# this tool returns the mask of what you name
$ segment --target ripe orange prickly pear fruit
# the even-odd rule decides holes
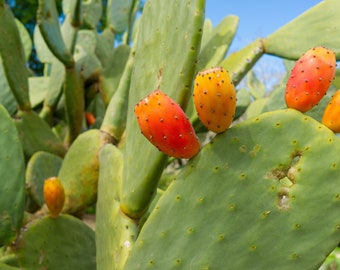
[[[236,92],[235,87],[228,72],[222,67],[216,67],[212,68],[206,69],[198,73],[195,79],[194,84],[193,99],[198,116],[203,124],[210,130],[216,133],[224,132],[231,124],[234,118],[236,107]]]
[[[139,126],[143,135],[162,152],[170,156],[177,158],[190,158],[197,154],[200,149],[200,143],[190,122],[184,112],[179,105],[166,94],[159,90],[155,90],[145,98],[138,102],[135,106],[134,112],[135,112]]]
[[[326,93],[335,75],[336,63],[335,53],[331,50],[321,46],[312,48],[305,52],[295,64],[291,71],[290,76],[287,82],[286,86],[285,99],[287,107],[296,109],[302,112],[306,112],[316,106]]]
[[[44,182],[43,190],[44,198],[46,204],[50,212],[50,216],[53,218],[57,218],[63,207],[65,199],[65,196],[64,189],[61,182],[60,181],[57,177],[49,177],[51,178],[47,178]]]
[[[322,123],[336,133],[340,133],[340,88],[332,97],[329,102],[324,111],[322,119]]]

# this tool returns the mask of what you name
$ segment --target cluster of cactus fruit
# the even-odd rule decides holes
[[[135,111],[142,134],[161,151],[170,156],[177,158],[191,158],[199,152],[200,148],[200,142],[196,135],[194,128],[185,113],[177,103],[168,96],[159,90],[155,90],[154,92],[136,104]],[[231,124],[235,114],[236,106],[236,93],[234,85],[227,71],[222,67],[205,69],[198,73],[194,83],[193,98],[196,110],[199,118],[202,122],[210,131],[218,133],[224,132]]]
[[[32,45],[23,25],[16,19],[4,0],[0,2],[0,33],[0,86],[0,143],[3,147],[0,156],[0,269],[100,269],[303,269],[327,269],[340,264],[337,257],[340,240],[340,140],[338,136],[340,129],[340,85],[336,61],[340,59],[340,35],[338,27],[329,28],[329,22],[340,26],[340,2],[336,0],[323,1],[267,37],[258,39],[236,52],[227,54],[237,29],[239,17],[229,14],[215,28],[205,16],[205,0],[181,1],[147,0],[141,15],[137,17],[139,1],[111,0],[106,2],[103,31],[99,33],[96,28],[104,10],[101,1],[62,1],[64,20],[61,24],[54,0],[40,0],[33,40],[38,57],[45,67],[43,76],[34,76],[27,72],[26,64]],[[254,66],[265,53],[285,59],[286,75],[271,91],[263,91],[265,87],[252,70]],[[95,226],[91,226],[87,219],[90,211],[94,211]],[[122,44],[115,44],[115,34],[122,36]],[[245,88],[239,82],[247,80]]]
[[[179,105],[168,96],[159,90],[155,91],[136,104],[135,111],[142,134],[162,152],[176,158],[191,158],[197,154],[200,149],[200,143],[194,129],[186,115]],[[304,113],[310,110],[318,104],[325,95],[335,77],[336,67],[336,60],[335,53],[331,50],[320,46],[311,48],[300,57],[292,68],[286,85],[285,96],[285,101],[288,108],[292,108]],[[199,118],[207,129],[213,132],[218,133],[226,131],[234,119],[236,108],[236,90],[229,74],[223,67],[214,67],[200,71],[196,76],[193,89],[193,101]],[[335,132],[339,132],[340,122],[339,114],[340,110],[340,90],[333,95],[323,114],[322,123]]]

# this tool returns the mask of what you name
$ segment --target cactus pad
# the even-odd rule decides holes
[[[43,191],[43,186],[45,179],[54,176],[58,175],[59,170],[61,166],[63,159],[56,155],[46,152],[42,151],[38,151],[31,157],[27,164],[26,175],[26,187],[29,195],[29,199],[31,199],[36,206],[40,207],[44,204]]]
[[[32,110],[33,111],[19,111],[16,116],[14,122],[19,133],[19,135],[23,148],[24,154],[26,159],[29,159],[35,152],[40,151],[44,151],[55,154],[62,157],[66,154],[66,149],[63,144],[59,139],[52,131],[46,122],[42,119],[39,116],[36,112]]]
[[[29,100],[28,85],[28,74],[25,63],[26,63],[25,55],[20,37],[20,34],[12,12],[10,8],[7,4],[0,4],[0,21],[1,25],[5,25],[7,26],[0,29],[0,49],[1,59],[5,73],[7,78],[8,84],[17,102],[20,109],[27,110],[31,110],[31,105]]]
[[[9,115],[3,106],[0,104],[0,144],[2,148],[0,152],[0,246],[10,243],[16,235],[21,225],[24,214],[24,208],[25,194],[24,190],[25,186],[25,164],[22,149],[17,131]]]
[[[120,203],[119,205],[122,174],[122,169],[123,161],[122,154],[115,146],[108,144],[103,147],[99,154],[100,168],[98,187],[98,198],[96,206],[96,236],[97,258],[97,269],[122,269],[122,268],[137,236],[137,223],[120,212]],[[107,232],[110,232],[108,237]]]
[[[19,241],[16,243],[15,250],[18,255],[20,267],[28,270],[47,269],[78,269],[86,270],[95,269],[95,242],[94,231],[77,218],[67,215],[63,215],[54,220],[48,216],[36,220],[29,224],[21,236]]]
[[[223,134],[218,135],[193,158],[168,188],[144,225],[124,269],[161,269],[175,267],[182,269],[271,269],[274,265],[276,269],[317,269],[330,252],[336,247],[340,239],[340,219],[338,214],[340,209],[340,141],[329,129],[312,118],[292,109],[286,109],[262,114],[236,125]]]
[[[197,70],[204,69],[219,65],[219,63],[223,60],[236,33],[238,26],[239,18],[234,15],[229,15],[222,19],[220,23],[209,33],[206,35],[210,37],[206,39],[202,39],[202,43]]]
[[[126,129],[126,146],[124,154],[124,164],[130,165],[123,168],[123,182],[121,204],[131,217],[140,217],[144,214],[156,191],[159,178],[163,170],[167,158],[153,146],[145,142],[145,138],[141,135],[133,110],[136,103],[158,87],[178,103],[185,109],[191,93],[191,85],[195,70],[195,64],[200,48],[200,42],[204,19],[205,0],[187,1],[165,1],[156,0],[146,2],[144,7],[137,38],[136,51],[131,81]],[[178,40],[182,41],[179,50]],[[172,43],[168,38],[172,37]]]
[[[58,175],[65,189],[65,199],[64,212],[70,213],[74,213],[82,210],[96,201],[99,169],[98,153],[100,149],[104,144],[111,143],[111,137],[107,134],[96,129],[92,129],[80,134],[71,146],[66,154]]]
[[[336,11],[340,9],[340,2],[336,0],[331,0],[327,1],[322,1],[302,14],[280,28],[267,37],[263,42],[266,54],[274,55],[290,59],[297,59],[307,50],[311,47],[322,45],[326,47],[331,48],[335,51],[337,60],[340,58],[339,37],[340,37],[338,28],[333,28],[332,31],[325,31],[325,29],[329,29],[329,22],[332,22],[332,25],[338,25],[340,22],[340,18]],[[322,33],[322,40],[314,33]],[[312,27],[306,27],[308,26],[314,26]]]

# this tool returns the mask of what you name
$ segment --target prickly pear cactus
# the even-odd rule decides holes
[[[0,246],[7,244],[13,241],[18,232],[21,227],[24,215],[25,197],[25,164],[22,149],[20,142],[18,133],[8,113],[2,105],[0,105],[0,145],[2,145],[2,151],[0,151],[0,233]]]
[[[251,69],[265,53],[295,61],[308,47],[324,45],[335,52],[336,58],[340,59],[339,0],[324,1],[265,38],[259,38],[232,54],[227,54],[237,29],[239,18],[234,15],[226,16],[215,28],[205,14],[205,1],[119,0],[100,1],[88,0],[62,1],[62,11],[65,19],[61,22],[56,3],[52,0],[39,0],[33,47],[44,67],[42,76],[34,76],[26,69],[31,46],[30,39],[15,18],[5,0],[0,1],[0,30],[1,83],[0,100],[8,113],[0,106],[0,231],[0,269],[149,269],[268,269],[318,269],[324,260],[324,269],[330,265],[332,257],[340,240],[340,175],[339,137],[320,123],[323,110],[335,89],[331,89],[314,109],[305,114],[286,108],[284,94],[287,77],[283,78],[274,91],[268,93]],[[193,125],[201,143],[200,152],[191,160],[169,157],[159,151],[141,135],[134,111],[136,103],[157,89],[163,91],[181,106]],[[247,88],[237,88],[236,117],[227,131],[217,135],[204,127],[197,116],[192,97],[194,77],[204,67],[223,66],[229,73],[236,88],[247,75]],[[42,195],[43,179],[58,175],[65,190],[65,204],[61,216],[57,211],[53,219],[49,216]],[[95,232],[86,225],[87,214],[95,209]],[[25,168],[27,188],[25,193]]]
[[[144,225],[124,269],[160,269],[176,267],[183,269],[267,269],[274,267],[276,269],[317,269],[326,257],[337,245],[340,239],[340,219],[338,214],[340,207],[340,140],[330,130],[315,120],[292,109],[268,112],[247,120],[231,128],[226,132],[217,136],[209,143],[199,153],[174,180],[160,200]]]

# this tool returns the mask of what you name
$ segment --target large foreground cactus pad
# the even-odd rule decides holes
[[[310,117],[291,109],[266,113],[245,121],[233,127],[223,134],[217,136],[194,158],[169,187],[146,222],[127,262],[125,269],[169,269],[176,266],[180,269],[317,269],[325,258],[337,245],[340,239],[340,141],[330,130]]]

